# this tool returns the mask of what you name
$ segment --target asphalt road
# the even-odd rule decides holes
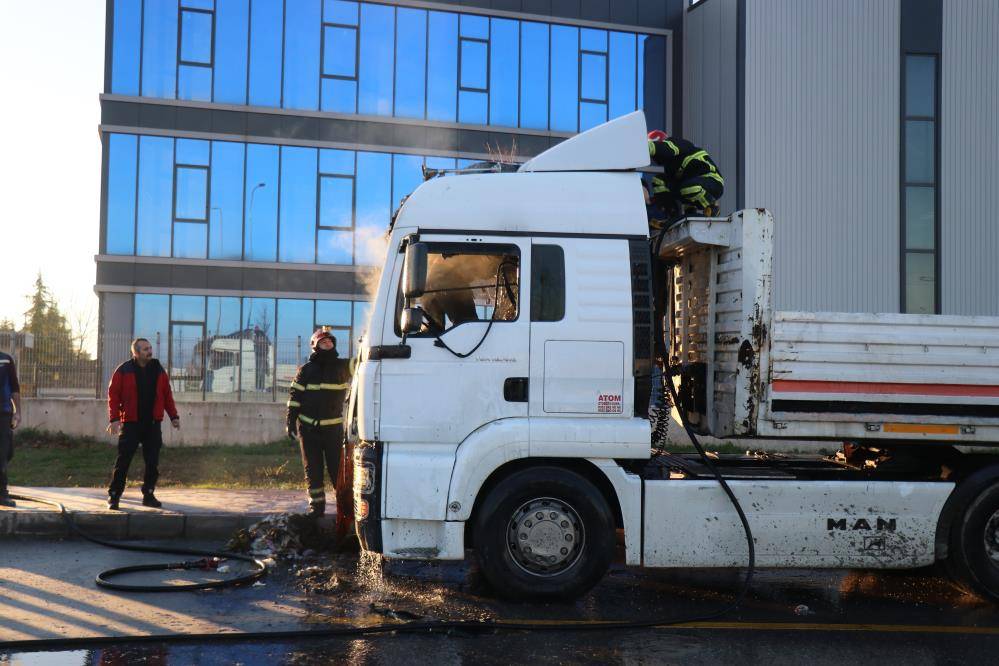
[[[918,664],[989,662],[999,647],[999,613],[994,607],[960,591],[934,571],[891,572],[788,570],[758,572],[749,598],[738,610],[711,622],[655,629],[477,633],[453,632],[442,635],[393,634],[364,638],[171,642],[131,645],[124,641],[92,648],[42,653],[29,647],[6,651],[0,643],[0,663],[119,664],[311,664],[345,660],[361,663],[505,664],[532,661],[587,663],[786,663],[835,664],[872,662]],[[98,569],[165,558],[113,551],[79,541],[5,540],[0,565],[0,641],[107,636],[264,632],[392,623],[423,619],[537,620],[552,626],[578,620],[596,628],[604,620],[671,618],[701,614],[726,604],[740,579],[741,572],[696,570],[646,571],[615,567],[601,585],[573,604],[503,603],[488,594],[473,564],[389,563],[350,555],[278,564],[261,587],[198,593],[127,595],[98,591],[91,582]]]

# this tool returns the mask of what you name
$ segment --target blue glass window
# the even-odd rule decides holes
[[[551,57],[550,96],[551,101],[550,118],[550,129],[559,131],[576,132],[578,124],[578,47],[579,29],[565,26],[553,25],[551,29]]]
[[[219,259],[240,259],[242,255],[243,201],[243,171],[245,151],[244,143],[214,141],[212,145],[211,196],[209,231],[209,257]]]
[[[664,85],[666,77],[665,64],[667,59],[665,38],[661,36],[644,36],[644,47],[640,51],[640,66],[638,70],[644,81],[644,86],[640,88],[641,96],[639,102],[645,111],[649,127],[665,127],[666,93]]]
[[[238,333],[241,327],[241,299],[237,297],[207,297],[205,322],[208,334],[216,336],[232,336]]]
[[[330,326],[334,328],[334,335],[337,340],[337,349],[341,356],[345,356],[351,352],[350,341],[351,319],[351,301],[316,301],[315,327],[324,326]]]
[[[246,223],[244,250],[246,259],[257,261],[275,261],[277,254],[277,225],[279,178],[279,147],[270,145],[248,144],[247,149],[245,193]]]
[[[138,199],[136,253],[143,256],[171,256],[171,238],[173,191],[173,139],[160,137],[141,136],[139,140],[139,158],[138,187],[141,194]]]
[[[429,16],[428,62],[427,85],[427,118],[431,120],[446,121],[455,121],[457,109],[458,35],[458,22],[456,14],[430,11]]]
[[[320,54],[321,16],[322,7],[320,0],[296,0],[295,2],[285,3],[284,82],[283,107],[313,110],[318,109]]]
[[[320,228],[317,232],[317,257],[316,262],[320,264],[335,264],[350,265],[352,261],[354,245],[354,232]]]
[[[357,113],[357,82],[353,80],[330,78],[324,77],[322,81],[322,110],[326,111],[346,113]]]
[[[215,52],[214,61],[214,101],[244,105],[247,101],[247,89],[248,28],[249,6],[245,0],[216,0]]]
[[[207,225],[203,223],[181,222],[174,223],[173,256],[180,258],[207,258]]]
[[[209,10],[214,9],[214,4],[215,0],[181,0],[181,7]]]
[[[328,23],[333,23],[347,25],[358,25],[358,2],[339,0],[324,0],[324,21]]]
[[[253,0],[252,7],[250,45],[249,103],[253,105],[272,106],[277,107],[281,105],[282,47],[283,0]]]
[[[135,135],[111,134],[108,138],[108,189],[106,215],[106,253],[132,255],[135,249],[135,215],[136,205],[137,149],[138,141]]]
[[[357,152],[357,168],[355,210],[355,262],[359,264],[378,264],[384,255],[385,244],[384,237],[391,216],[391,179],[385,177],[391,170],[391,155],[383,153]]]
[[[407,155],[393,155],[392,194],[391,203],[393,211],[398,208],[403,198],[412,193],[423,181],[422,169],[424,160],[421,156]]]
[[[176,94],[177,42],[178,9],[177,0],[161,0],[145,3],[143,17],[142,60],[142,95],[150,97],[174,98]]]
[[[519,22],[505,19],[492,19],[490,40],[491,56],[491,65],[489,73],[490,104],[489,123],[511,127],[518,126],[518,95],[519,41],[520,37]]]
[[[489,18],[481,16],[466,14],[461,14],[461,36],[486,40],[489,38]]]
[[[355,157],[353,151],[329,149],[321,149],[319,159],[319,171],[324,174],[347,175],[353,175],[355,171],[354,166]]]
[[[935,113],[936,81],[936,57],[928,55],[907,55],[905,59],[905,115],[911,117],[933,117]]]
[[[548,99],[549,91],[548,81],[549,61],[549,25],[541,23],[521,22],[520,93],[520,126],[537,129],[547,129],[549,121]]]
[[[934,181],[935,146],[934,121],[912,120],[906,120],[904,129],[905,135],[905,177],[908,182],[915,183],[930,183]]]
[[[636,110],[636,36],[632,33],[611,32],[610,37],[610,47],[608,63],[609,73],[609,106],[608,113],[611,118],[618,117]]]
[[[245,298],[243,302],[243,314],[245,330],[242,335],[241,368],[241,382],[242,400],[274,400],[276,391],[274,380],[275,338],[275,299],[257,298]]]
[[[319,227],[350,229],[353,225],[353,178],[349,177],[328,175],[320,175],[320,196]]]
[[[423,10],[397,8],[396,58],[395,71],[395,115],[403,117],[423,118],[425,114],[426,96],[426,56],[427,12]]]
[[[458,120],[463,123],[486,124],[488,120],[488,90],[489,44],[488,40],[467,38],[463,35],[459,40],[459,83]],[[467,16],[462,16],[462,33],[466,32]],[[478,35],[479,29],[469,29],[470,33]]]
[[[462,89],[487,90],[488,42],[461,38],[461,58],[460,65],[461,75],[460,80]]]
[[[177,166],[175,176],[176,180],[175,191],[175,220],[186,220],[207,221],[208,171],[207,167]]]
[[[139,95],[139,88],[140,45],[141,31],[142,0],[115,0],[113,12],[112,75],[111,92],[128,95]]]
[[[323,76],[342,76],[356,79],[357,73],[357,62],[356,58],[357,40],[357,28],[329,25],[325,25],[324,32]]]
[[[137,337],[145,337],[152,343],[154,355],[159,351],[159,347],[167,344],[167,339],[169,328],[169,295],[136,294],[134,300],[134,311],[133,334]],[[165,347],[162,351],[166,351]]]
[[[189,139],[178,139],[176,143],[176,162],[180,164],[206,166],[209,166],[210,141]]]
[[[279,241],[279,261],[313,263],[315,259],[317,173],[317,148],[281,147],[281,175]]]
[[[394,43],[394,16],[395,8],[389,6],[362,4],[361,11],[358,112],[364,114],[391,115],[393,107],[393,50],[386,45]]]
[[[277,303],[277,355],[278,382],[286,385],[293,381],[298,366],[306,362],[311,352],[310,341],[313,332],[314,310],[314,300],[279,299]]]
[[[180,61],[184,63],[201,64],[210,66],[212,62],[213,41],[213,30],[214,12],[197,10],[181,9],[180,52]]]
[[[198,322],[200,323],[205,321],[205,296],[198,296],[175,295],[171,297],[171,321],[176,322]]]
[[[210,101],[212,86],[212,69],[208,67],[181,64],[178,68],[178,98],[197,101]]]

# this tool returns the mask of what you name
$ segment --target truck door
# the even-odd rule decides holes
[[[426,293],[409,305],[421,307],[426,317],[421,331],[405,340],[411,349],[409,358],[384,360],[381,364],[380,411],[378,439],[386,444],[386,486],[417,488],[419,492],[387,492],[384,517],[429,520],[444,520],[451,473],[457,446],[474,431],[496,420],[528,416],[527,379],[529,372],[529,291],[525,267],[530,261],[530,239],[442,234],[421,234],[419,240],[429,247]],[[401,342],[400,316],[403,306],[400,282],[403,261],[397,261],[388,302],[395,312],[386,313],[382,343]]]

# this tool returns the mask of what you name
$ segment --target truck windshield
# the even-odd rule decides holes
[[[426,289],[424,295],[413,301],[413,305],[422,308],[426,316],[420,335],[439,335],[462,323],[480,321],[511,321],[517,319],[519,312],[519,296],[520,258],[517,246],[492,246],[453,244],[437,245],[432,243],[429,248]]]

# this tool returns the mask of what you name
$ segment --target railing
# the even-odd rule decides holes
[[[230,335],[190,335],[183,332],[149,334],[153,353],[168,373],[174,397],[179,401],[262,402],[284,401],[299,366],[307,360],[310,352],[308,335],[272,339],[265,331],[250,329]],[[22,397],[105,397],[108,383],[115,368],[131,357],[130,345],[133,338],[132,333],[106,333],[99,338],[98,358],[58,341],[20,336],[0,337],[0,350],[12,354],[17,365]]]

